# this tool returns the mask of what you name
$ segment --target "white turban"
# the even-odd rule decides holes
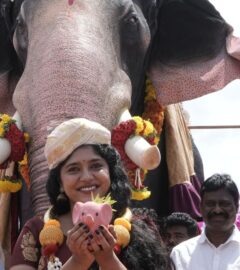
[[[65,160],[75,149],[84,144],[111,144],[111,134],[109,130],[100,124],[96,122],[88,120],[84,118],[73,118],[75,119],[68,120],[62,123],[58,126],[48,135],[44,151],[48,162],[48,166],[50,170],[56,167],[61,162]]]

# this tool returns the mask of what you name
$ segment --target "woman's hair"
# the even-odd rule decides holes
[[[113,216],[121,216],[130,203],[130,196],[131,194],[130,187],[127,176],[122,165],[120,157],[118,153],[112,146],[103,144],[93,144],[95,145],[90,145],[93,149],[95,153],[103,158],[107,163],[109,167],[110,178],[111,182],[109,192],[112,199],[117,202],[112,206],[116,211]],[[70,157],[70,156],[55,168],[50,171],[46,187],[49,198],[52,205],[51,214],[53,216],[57,216],[62,215],[70,211],[70,201],[65,194],[65,199],[59,199],[61,193],[60,190],[61,184],[60,173],[61,169]]]
[[[129,245],[124,249],[122,251],[119,256],[120,259],[126,267],[128,269],[135,270],[163,270],[174,269],[174,268],[164,245],[162,242],[157,225],[157,215],[153,209],[141,208],[133,208],[132,210],[133,216],[132,220],[131,239]]]

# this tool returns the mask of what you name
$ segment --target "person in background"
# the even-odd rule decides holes
[[[131,194],[129,182],[118,153],[110,144],[111,140],[111,132],[101,125],[83,118],[76,118],[64,122],[54,129],[48,137],[45,149],[45,153],[50,171],[47,183],[47,190],[52,206],[43,218],[35,217],[26,223],[15,246],[11,261],[11,270],[33,270],[40,269],[85,270],[89,269],[104,270],[165,270],[170,269],[169,258],[167,252],[159,243],[159,233],[147,210],[140,210],[136,211],[130,209],[130,200]],[[87,222],[73,225],[72,215],[75,202],[88,202],[95,198],[106,198],[109,194],[113,203],[113,217],[110,226],[101,225],[92,232]],[[96,211],[95,216],[100,215]],[[83,211],[82,216],[86,215]]]
[[[172,250],[172,248],[184,241],[196,236],[199,234],[199,231],[197,223],[189,214],[182,212],[175,212],[163,219],[162,230],[163,241],[164,241],[167,247],[169,254]]]
[[[239,267],[240,245],[240,233],[235,224],[236,215],[238,211],[239,203],[239,192],[236,185],[229,175],[225,174],[214,174],[203,183],[200,192],[201,200],[201,204],[200,206],[203,219],[205,223],[204,229],[200,235],[183,242],[172,249],[171,256],[177,270],[221,270],[240,269]]]

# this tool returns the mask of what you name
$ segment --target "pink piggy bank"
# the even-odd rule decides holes
[[[107,225],[111,222],[112,216],[112,208],[109,204],[105,203],[100,204],[93,201],[89,201],[84,203],[80,202],[75,203],[73,210],[72,216],[73,224],[75,225],[80,223],[81,222],[85,224],[89,227],[90,231],[93,232],[101,225]]]

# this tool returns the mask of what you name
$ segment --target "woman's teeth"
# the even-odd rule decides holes
[[[96,189],[97,188],[94,184],[94,186],[83,187],[79,190],[84,191],[92,191]]]

